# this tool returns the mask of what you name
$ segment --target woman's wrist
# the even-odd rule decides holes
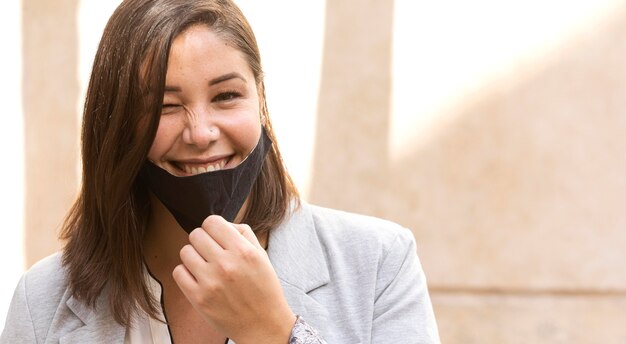
[[[274,325],[265,327],[260,331],[256,331],[257,334],[248,333],[244,338],[232,338],[237,344],[266,344],[285,343],[289,343],[290,337],[297,320],[297,316],[290,312],[290,315]]]

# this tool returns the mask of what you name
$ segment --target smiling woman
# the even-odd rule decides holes
[[[188,29],[174,40],[168,61],[162,115],[156,135],[147,157],[158,166],[175,175],[182,176],[196,174],[201,171],[229,168],[239,165],[252,150],[260,138],[261,127],[260,114],[261,106],[254,75],[241,52],[223,41],[206,25],[197,25]]]
[[[82,139],[83,183],[80,195],[67,217],[61,237],[66,241],[63,251],[41,261],[23,276],[16,290],[0,343],[27,342],[222,343],[232,340],[238,343],[364,343],[403,342],[435,343],[439,341],[429,296],[411,232],[387,221],[303,204],[284,166],[267,111],[260,57],[252,30],[238,8],[231,1],[129,0],[122,2],[107,24],[95,59],[84,109]]]

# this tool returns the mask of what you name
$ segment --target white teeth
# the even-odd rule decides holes
[[[223,169],[225,165],[226,162],[227,161],[223,160],[213,165],[208,165],[205,167],[200,166],[196,167],[194,167],[187,165],[183,165],[182,167],[183,169],[187,174],[194,175],[202,173],[215,171]]]

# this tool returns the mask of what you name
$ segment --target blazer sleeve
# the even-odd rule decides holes
[[[440,343],[437,326],[428,292],[426,279],[417,255],[414,235],[408,230],[403,230],[397,236],[382,260],[377,277],[371,343]]]
[[[25,280],[26,274],[20,280],[15,290],[7,315],[4,329],[0,338],[0,344],[23,343],[37,343],[34,327],[26,294],[26,285]]]

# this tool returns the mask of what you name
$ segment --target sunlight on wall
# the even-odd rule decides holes
[[[273,0],[264,1],[252,0],[237,0],[236,2],[249,21],[256,35],[263,61],[268,107],[285,162],[303,197],[307,198],[309,188],[313,156],[317,107],[322,61],[324,31],[325,1],[321,0],[314,1],[292,2]]]
[[[0,20],[3,30],[3,53],[0,59],[0,74],[3,78],[0,90],[3,97],[3,119],[0,128],[0,146],[5,148],[2,156],[5,161],[0,188],[0,207],[5,228],[0,241],[1,262],[3,281],[0,285],[0,322],[3,326],[12,295],[15,287],[24,267],[24,245],[23,241],[24,209],[24,143],[22,106],[21,102],[22,96],[21,29],[21,2],[17,0],[3,2],[3,9],[0,13]]]
[[[78,102],[77,106],[80,115],[77,118],[79,124],[82,119],[82,112],[84,99],[95,54],[104,28],[109,18],[121,0],[109,0],[105,1],[99,0],[80,0],[77,18],[78,25],[79,30],[78,35],[79,59],[78,74],[80,82],[80,96],[77,100]],[[77,175],[81,176],[82,172]]]
[[[582,35],[623,1],[615,0],[561,0],[547,1],[539,0],[517,1],[480,0],[471,2],[454,0],[431,1],[395,0],[394,40],[393,45],[393,81],[392,122],[390,128],[389,154],[394,162],[398,162],[425,143],[452,119],[454,111],[472,100],[473,95],[481,89],[492,89],[501,85],[512,87],[514,82],[526,79],[556,58],[553,54],[565,42],[578,35]]]

